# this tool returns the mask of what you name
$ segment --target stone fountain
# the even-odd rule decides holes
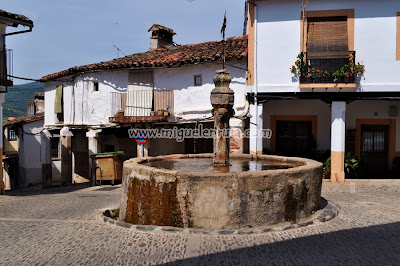
[[[123,178],[123,190],[121,202],[120,219],[133,224],[168,226],[189,228],[234,229],[266,226],[284,222],[295,223],[312,215],[320,206],[320,202],[322,179],[322,163],[307,159],[262,155],[229,155],[229,120],[233,113],[234,93],[229,87],[230,81],[229,72],[224,69],[216,72],[214,80],[215,88],[211,93],[211,102],[213,109],[215,134],[214,139],[214,154],[174,155],[131,159],[124,163]]]

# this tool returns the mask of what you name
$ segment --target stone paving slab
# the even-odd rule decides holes
[[[295,224],[284,223],[275,225],[253,228],[244,228],[235,230],[219,229],[190,228],[183,228],[167,226],[141,225],[136,225],[107,217],[102,213],[99,218],[106,223],[113,225],[131,229],[132,230],[136,230],[152,232],[163,233],[192,234],[226,235],[242,235],[259,234],[271,232],[283,231],[308,226],[317,223],[326,222],[331,220],[337,216],[341,207],[332,203],[328,203],[325,207],[317,212],[311,217]]]
[[[118,207],[120,199],[120,188],[110,191],[97,191],[93,188],[65,189],[48,189],[39,193],[27,191],[0,197],[0,265],[139,265],[173,264],[188,265],[200,265],[229,264],[250,265],[256,264],[267,265],[359,265],[400,265],[400,195],[393,186],[388,190],[371,186],[351,193],[348,184],[338,184],[323,182],[323,197],[341,207],[338,217],[323,223],[317,223],[301,228],[257,234],[246,234],[224,235],[156,233],[151,231],[131,230],[124,227],[106,224],[99,218],[99,214],[106,209]]]

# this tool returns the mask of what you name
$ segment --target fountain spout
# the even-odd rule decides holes
[[[215,76],[213,80],[216,87],[211,91],[210,100],[213,107],[214,125],[214,131],[215,133],[213,146],[214,156],[213,162],[215,166],[220,167],[229,167],[229,143],[230,139],[229,130],[229,122],[230,118],[234,115],[233,104],[234,106],[234,92],[229,87],[231,80],[229,73],[226,69],[222,69],[217,71]]]

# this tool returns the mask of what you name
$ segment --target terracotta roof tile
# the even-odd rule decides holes
[[[21,22],[25,24],[31,24],[33,27],[33,21],[28,18],[25,16],[8,12],[0,9],[0,17],[3,17],[15,20]]]
[[[81,66],[76,66],[63,71],[48,75],[41,78],[41,81],[47,81],[74,74],[90,71],[112,69],[116,69],[131,68],[135,69],[148,68],[157,68],[164,67],[168,68],[194,64],[221,61],[224,47],[223,41],[213,41],[195,44],[172,46],[174,47],[168,46],[151,51],[131,55],[105,62],[103,62]],[[248,36],[244,36],[227,38],[225,47],[226,51],[226,61],[236,59],[240,59],[247,56]]]
[[[33,122],[41,120],[45,119],[44,118],[44,113],[40,113],[30,116],[25,116],[19,117],[9,121],[4,122],[4,127],[19,124],[24,124]]]

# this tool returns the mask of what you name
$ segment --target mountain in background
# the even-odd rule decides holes
[[[32,82],[26,84],[11,86],[13,87],[8,87],[8,93],[5,94],[5,102],[3,105],[3,121],[8,120],[8,117],[16,117],[25,116],[27,113],[27,100],[34,98],[34,92],[44,92],[44,84],[37,82]]]

